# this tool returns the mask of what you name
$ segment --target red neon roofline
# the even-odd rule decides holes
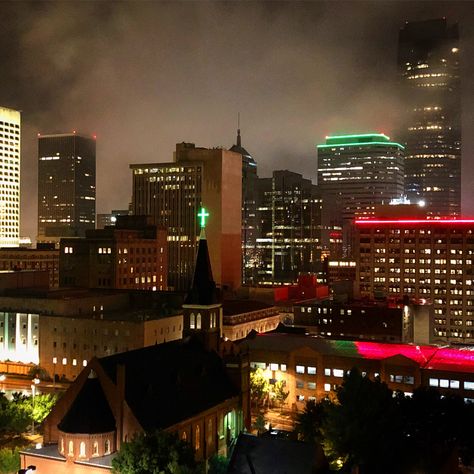
[[[474,224],[474,218],[472,219],[384,219],[374,219],[356,220],[355,223],[356,225],[367,224]]]

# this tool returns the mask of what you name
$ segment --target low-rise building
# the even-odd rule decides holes
[[[14,248],[0,248],[0,271],[34,270],[47,271],[49,275],[49,285],[52,289],[59,286],[59,250],[54,248],[54,244],[38,244],[36,249],[20,247]]]
[[[244,338],[253,330],[261,333],[271,331],[275,329],[281,321],[281,317],[279,309],[272,305],[253,300],[225,300],[223,303],[223,336],[232,341]]]
[[[259,334],[240,343],[250,354],[251,367],[263,369],[266,377],[273,383],[278,380],[284,380],[289,394],[287,403],[293,410],[302,410],[307,400],[319,400],[324,398],[342,382],[345,374],[355,366],[365,377],[378,378],[391,388],[409,394],[418,386],[429,386],[438,388],[444,395],[453,394],[461,396],[465,401],[474,402],[474,351],[470,348],[451,348],[423,345],[397,344],[362,341],[332,340],[314,336],[275,333],[273,334]]]
[[[122,443],[132,439],[135,434],[160,429],[175,433],[183,440],[189,442],[193,448],[198,462],[217,454],[226,455],[228,449],[243,428],[243,413],[239,387],[235,386],[227,373],[221,360],[213,351],[208,351],[197,339],[191,338],[136,350],[99,359],[94,358],[55,406],[44,422],[44,447],[21,452],[21,466],[35,465],[39,473],[63,472],[84,473],[110,472],[112,460]]]
[[[432,320],[432,305],[425,302],[385,300],[381,301],[369,300],[361,300],[341,301],[329,298],[321,300],[311,300],[299,303],[294,305],[294,324],[306,327],[310,333],[335,338],[342,337],[356,339],[429,344],[430,324]]]
[[[182,338],[182,316],[180,311],[183,295],[170,293],[99,290],[90,291],[82,290],[56,290],[52,291],[24,289],[0,297],[0,361],[8,361],[39,365],[55,380],[74,380],[83,368],[94,357],[100,357]]]

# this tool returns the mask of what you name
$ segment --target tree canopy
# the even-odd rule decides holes
[[[424,472],[435,474],[449,471],[450,466],[456,469],[459,456],[467,466],[472,461],[474,453],[474,438],[471,431],[474,421],[474,404],[466,404],[461,398],[452,396],[442,397],[438,391],[428,388],[419,388],[409,397],[400,392],[394,393],[383,382],[370,380],[354,369],[344,377],[344,382],[337,388],[335,401],[308,402],[305,409],[297,418],[296,429],[301,440],[323,442],[325,453],[335,468],[340,468],[341,472],[350,472],[356,465],[363,474],[390,474]]]
[[[194,458],[194,452],[190,445],[184,441],[178,439],[176,435],[161,431],[155,431],[151,433],[143,433],[136,436],[129,442],[123,443],[118,454],[113,461],[113,472],[116,474],[193,474],[197,472],[197,468]]]

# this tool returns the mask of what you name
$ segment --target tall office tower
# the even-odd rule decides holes
[[[259,284],[269,284],[287,282],[296,282],[299,273],[310,272],[318,272],[321,254],[321,202],[316,186],[299,174],[284,170],[274,172],[272,178],[262,178],[258,180],[258,217],[261,224],[260,234],[256,241],[261,257],[261,261],[257,262],[257,276]]]
[[[96,143],[95,139],[71,133],[72,134],[41,135],[38,139],[38,241],[59,243],[60,237],[84,237],[86,230],[95,228],[96,192]]]
[[[196,147],[191,143],[176,144],[173,163],[164,163],[130,164],[133,173],[132,210],[133,214],[150,215],[156,225],[166,228],[168,232],[168,286],[177,290],[187,290],[191,286],[200,233],[199,216],[201,206],[211,215],[205,230],[209,245],[211,262],[216,283],[222,287],[239,288],[241,280],[241,201],[242,179],[242,159],[240,155],[220,148],[209,149]]]
[[[461,209],[461,97],[459,69],[459,39],[458,24],[448,26],[446,18],[428,21],[408,23],[400,30],[398,60],[407,110],[403,140],[406,144],[405,171],[405,187],[407,196],[413,200],[425,200],[429,215],[450,216],[460,215]]]
[[[20,208],[20,134],[21,116],[19,111],[6,108],[0,107],[0,154],[0,247],[19,247]]]
[[[374,214],[375,205],[399,197],[403,194],[404,176],[404,169],[403,146],[397,143],[391,142],[389,137],[383,134],[372,133],[370,134],[332,136],[326,137],[326,143],[317,145],[318,155],[318,185],[324,197],[334,200],[340,200],[342,207],[342,216],[345,221],[349,221],[356,217],[370,216]]]
[[[419,207],[414,209],[409,206],[386,206],[375,218],[356,221],[358,233],[358,280],[361,296],[380,297],[403,301],[405,297],[418,299],[419,302],[432,303],[434,312],[430,337],[432,343],[445,342],[474,343],[474,293],[473,289],[474,277],[473,271],[474,253],[474,220],[460,219],[428,219]]]
[[[403,146],[397,143],[391,142],[388,136],[378,133],[368,134],[328,136],[325,144],[317,145],[318,155],[318,183],[323,199],[342,219],[344,249],[343,256],[350,256],[352,251],[352,220],[356,217],[365,217],[373,215],[376,205],[401,196],[404,191],[404,163]]]
[[[256,263],[258,260],[258,253],[256,243],[258,223],[257,220],[256,203],[257,199],[256,190],[258,177],[257,174],[257,165],[254,159],[246,149],[242,147],[241,140],[240,127],[237,132],[237,142],[228,150],[242,155],[242,283],[252,285],[256,283]]]

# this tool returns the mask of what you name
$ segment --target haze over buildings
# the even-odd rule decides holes
[[[429,215],[454,216],[461,214],[461,95],[460,62],[461,50],[458,24],[450,24],[444,19],[407,23],[400,32],[398,61],[402,76],[404,96],[408,109],[403,125],[403,139],[406,143],[405,171],[406,175],[405,190],[408,197],[415,201],[422,199],[426,204]]]
[[[129,162],[168,161],[175,143],[183,140],[198,143],[206,147],[231,144],[235,138],[236,114],[241,111],[241,128],[246,147],[258,161],[260,177],[270,176],[273,169],[285,169],[291,159],[291,170],[316,181],[314,144],[323,142],[325,135],[356,133],[371,130],[381,131],[396,140],[404,106],[399,99],[400,74],[397,65],[398,33],[405,22],[446,16],[450,24],[458,22],[461,36],[462,76],[469,79],[473,71],[473,12],[469,2],[382,2],[365,3],[317,2],[288,3],[260,2],[87,3],[2,2],[0,12],[4,20],[0,38],[4,73],[0,79],[0,104],[23,111],[23,162],[25,167],[23,201],[23,235],[36,236],[36,134],[77,130],[97,134],[101,158],[98,163],[98,213],[126,207],[130,200]],[[467,157],[472,156],[474,136],[469,130],[474,122],[471,110],[464,110],[464,132],[463,149]],[[461,93],[466,104],[473,95],[474,83],[465,79]],[[465,185],[465,213],[472,214],[474,204]],[[467,159],[462,175],[467,185],[474,176]]]

